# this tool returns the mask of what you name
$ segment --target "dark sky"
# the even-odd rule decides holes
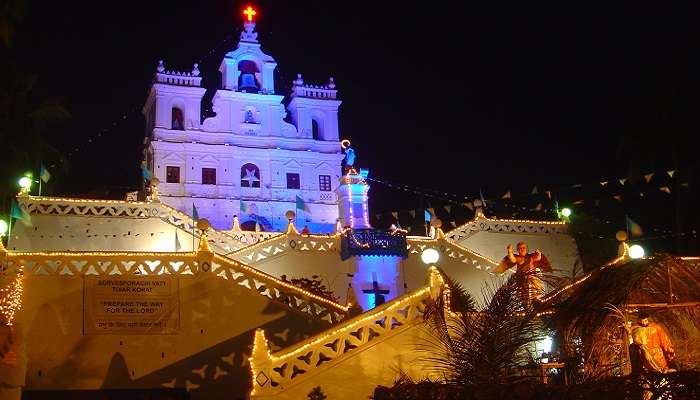
[[[260,11],[257,30],[264,50],[277,59],[276,90],[287,95],[295,73],[302,72],[306,81],[322,83],[334,75],[343,103],[340,116],[341,136],[352,139],[360,164],[369,167],[373,177],[399,184],[407,184],[463,196],[473,196],[483,189],[487,198],[496,198],[509,189],[516,195],[530,192],[533,185],[560,190],[561,201],[574,201],[579,194],[570,194],[570,185],[626,177],[643,189],[640,174],[677,169],[683,182],[689,184],[678,204],[675,193],[666,200],[652,196],[614,209],[619,213],[655,214],[660,206],[670,210],[652,224],[678,229],[678,213],[698,214],[685,206],[697,192],[696,159],[700,89],[698,7],[672,2],[606,1],[487,2],[251,1]],[[74,118],[64,127],[56,130],[54,140],[70,159],[70,168],[57,171],[53,189],[56,193],[85,193],[98,186],[138,187],[143,124],[139,113],[158,59],[164,59],[167,67],[186,70],[199,61],[210,85],[216,85],[216,69],[224,52],[236,46],[244,1],[175,2],[155,1],[133,2],[34,2],[16,40],[22,64],[38,73],[48,93],[65,97]],[[442,203],[373,184],[376,213]],[[607,210],[587,210],[604,218]],[[611,193],[584,195],[610,197]]]

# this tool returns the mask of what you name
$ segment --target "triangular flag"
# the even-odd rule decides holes
[[[434,208],[430,207],[427,210],[429,211],[431,215],[435,215],[435,213]]]
[[[451,211],[451,205],[445,205],[444,208],[447,212],[448,213],[452,212]]]
[[[648,183],[649,183],[652,178],[654,175],[654,173],[644,174],[644,178],[647,184]]]
[[[464,202],[466,203],[462,203],[462,205],[468,208],[473,211],[474,207],[472,202]]]
[[[424,219],[427,223],[428,222],[430,221],[432,217],[432,214],[427,208],[424,212]]]
[[[660,187],[659,190],[664,192],[668,194],[671,194],[671,191],[669,187],[667,186],[663,186],[665,187]]]
[[[255,222],[255,232],[260,232],[261,230],[260,224],[259,224],[257,220]]]
[[[179,239],[177,229],[175,229],[175,251],[178,252],[179,252],[181,248],[181,244]]]
[[[21,208],[14,198],[12,198],[11,203],[11,218],[18,219],[22,221],[27,227],[32,225],[31,217],[29,213],[25,210]]]
[[[673,174],[674,175],[676,171],[674,170],[669,170],[668,172],[667,170],[667,175],[668,173],[669,177],[673,178]]]
[[[248,214],[249,207],[248,206],[246,202],[242,201],[240,201],[240,211],[244,213]]]
[[[198,209],[197,211],[196,207],[194,203],[193,204],[192,210],[193,208],[192,215],[192,220],[196,222],[199,218]]]
[[[450,221],[451,225],[454,227],[456,227],[457,226],[455,221]]]
[[[45,183],[47,183],[50,179],[51,175],[42,162],[40,165],[40,179]]]
[[[415,218],[416,210],[415,212],[415,208],[414,210],[409,210],[409,214],[413,217],[411,218]]]
[[[482,207],[486,208],[487,206],[486,200],[485,199],[482,193],[482,191],[480,188],[480,193],[479,193],[482,204]]]
[[[640,197],[644,197],[644,193],[642,192],[640,192]]]
[[[570,187],[574,188],[578,188],[582,187],[582,184],[575,184]]]
[[[505,193],[505,194],[501,196],[501,199],[510,199],[511,197],[511,192],[510,190]]]
[[[580,200],[575,201],[571,204],[577,205],[585,203],[584,202],[584,200],[582,199]]]
[[[537,186],[534,186],[531,192],[531,194],[538,194],[538,190]]]
[[[545,192],[547,196],[551,201],[552,198],[551,191],[548,190],[546,191]]]
[[[398,219],[398,212],[394,211],[395,212],[391,212],[391,213],[394,218],[394,219],[398,221],[399,217]]]
[[[685,182],[680,184],[682,185],[680,186],[687,188],[689,187],[689,183]]]
[[[379,213],[377,214],[375,214],[376,219],[379,220],[381,219],[381,214]]]
[[[535,209],[537,211],[541,211],[543,209],[543,205],[542,203],[538,203]]]
[[[618,195],[620,194],[617,195],[611,196],[615,199],[619,201],[622,201],[622,195]]]
[[[628,216],[626,216],[626,219],[627,229],[631,237],[638,237],[643,235],[643,231],[640,225],[635,222]]]
[[[622,178],[620,179],[619,180],[620,184],[623,185],[624,185],[627,179],[626,178]]]
[[[601,181],[600,184],[602,186],[606,186],[608,183],[608,181]]]

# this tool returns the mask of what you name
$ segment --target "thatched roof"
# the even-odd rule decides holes
[[[696,261],[663,255],[639,260],[631,260],[596,270],[580,279],[569,288],[550,298],[541,306],[545,308],[555,308],[557,317],[568,320],[579,319],[581,323],[599,325],[608,313],[605,308],[612,305],[618,308],[667,308],[700,301],[700,270]]]

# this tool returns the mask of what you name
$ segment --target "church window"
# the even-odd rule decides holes
[[[241,187],[249,187],[260,188],[260,170],[256,165],[251,163],[246,163],[241,168]]]
[[[312,136],[314,140],[323,140],[321,133],[321,132],[318,121],[314,119],[312,119]]]
[[[290,189],[300,189],[300,177],[298,173],[288,173],[286,174],[287,180],[287,188]]]
[[[166,183],[179,183],[180,181],[180,168],[176,166],[167,166],[166,169]]]
[[[331,179],[330,175],[319,175],[319,190],[322,191],[331,191]]]
[[[181,109],[173,106],[172,111],[172,123],[171,128],[174,130],[184,130],[184,117],[183,113]]]
[[[209,185],[216,185],[216,168],[202,168],[202,184]]]

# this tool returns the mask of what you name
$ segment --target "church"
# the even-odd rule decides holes
[[[31,223],[17,222],[0,254],[3,269],[0,308],[4,328],[0,369],[0,399],[19,399],[24,392],[35,398],[67,399],[118,391],[128,398],[230,399],[301,399],[319,385],[330,398],[368,398],[376,385],[392,385],[399,369],[418,379],[426,376],[412,349],[423,334],[420,321],[427,301],[447,296],[446,276],[480,299],[483,286],[497,278],[492,272],[509,244],[524,242],[546,254],[564,283],[580,277],[578,250],[563,221],[503,220],[486,216],[479,206],[472,220],[445,233],[435,217],[431,236],[411,236],[402,229],[370,226],[368,169],[361,168],[338,128],[339,95],[332,77],[324,84],[307,84],[299,74],[290,89],[274,85],[275,60],[264,52],[255,30],[255,9],[247,7],[238,46],[224,56],[219,69],[223,81],[213,98],[214,115],[202,115],[201,104],[205,92],[196,63],[190,72],[167,70],[164,61],[159,63],[143,109],[147,127],[143,169],[148,181],[143,201],[103,200],[33,196],[24,189],[16,199]],[[322,289],[307,282],[322,282]]]
[[[143,109],[147,131],[145,157],[148,171],[160,181],[159,192],[166,202],[182,212],[191,214],[194,208],[217,229],[230,229],[234,215],[238,215],[242,227],[259,225],[264,231],[285,230],[287,222],[286,211],[295,209],[298,200],[305,205],[299,223],[315,232],[333,233],[338,218],[336,193],[342,158],[338,127],[338,110],[341,104],[333,78],[320,85],[306,84],[300,73],[294,81],[288,106],[283,105],[284,96],[276,92],[274,78],[276,63],[273,57],[263,52],[255,31],[254,12],[251,8],[244,25],[237,48],[224,56],[219,68],[223,84],[213,98],[214,116],[203,117],[200,106],[206,90],[200,86],[202,79],[196,64],[191,72],[170,71],[160,62]]]

